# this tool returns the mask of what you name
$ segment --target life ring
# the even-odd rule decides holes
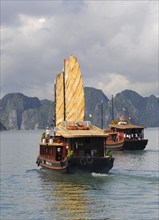
[[[86,160],[83,156],[80,160],[80,164],[83,166],[87,165],[86,164]]]
[[[93,162],[93,157],[87,157],[86,161],[88,165],[89,164],[92,164]]]

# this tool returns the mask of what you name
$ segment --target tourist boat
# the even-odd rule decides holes
[[[121,145],[118,150],[144,150],[148,142],[148,139],[144,139],[144,127],[142,126],[135,125],[131,124],[130,120],[126,120],[124,114],[123,114],[120,120],[113,120],[111,124],[109,126],[110,130],[106,130],[105,133],[109,135],[111,130],[111,134],[116,133],[117,133],[117,138],[118,138],[124,143],[121,143]],[[115,148],[115,145],[117,142],[112,143],[111,147],[110,145],[109,147],[109,142],[106,141],[106,147],[112,150]]]
[[[97,127],[93,125],[88,121],[84,121],[84,91],[82,81],[82,77],[77,59],[72,55],[68,60],[64,60],[64,72],[57,75],[55,89],[55,115],[54,122],[53,135],[47,131],[43,135],[41,139],[40,146],[39,154],[37,158],[37,165],[49,169],[67,172],[76,172],[81,171],[101,173],[108,173],[111,168],[113,167],[114,159],[111,155],[106,155],[105,144],[108,136],[104,131]]]

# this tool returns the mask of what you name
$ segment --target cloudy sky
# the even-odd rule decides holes
[[[63,60],[71,55],[77,56],[81,69],[84,86],[88,86],[103,90],[106,96],[110,99],[111,94],[115,94],[126,89],[130,89],[137,92],[143,96],[158,95],[158,1],[148,1],[144,0],[138,1],[94,1],[68,1],[64,0],[52,1],[34,1],[30,0],[26,1],[5,0],[1,0],[1,97],[8,93],[19,92],[31,97],[36,96],[42,99],[46,98],[53,99],[53,84],[56,76],[63,68]]]

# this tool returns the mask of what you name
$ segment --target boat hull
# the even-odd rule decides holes
[[[117,151],[132,150],[143,150],[145,149],[148,142],[148,140],[147,139],[139,140],[133,140],[135,139],[131,140],[132,139],[128,140],[124,140],[124,142],[112,143],[106,143],[106,149],[108,150]]]
[[[82,171],[83,172],[96,173],[100,173],[107,174],[113,166],[114,160],[114,158],[110,157],[105,157],[101,158],[95,157],[97,158],[90,158],[83,157],[79,158],[72,158],[66,161],[62,162],[56,163],[56,165],[49,162],[45,161],[38,159],[37,162],[38,160],[37,164],[44,168],[45,168],[58,171],[62,171],[68,173],[74,173]]]
[[[106,149],[109,150],[115,151],[119,151],[123,150],[124,141],[122,142],[108,143],[106,143]]]
[[[68,171],[71,172],[76,172],[80,170],[83,172],[98,173],[102,173],[107,174],[113,166],[114,160],[114,158],[110,157],[105,157],[101,158],[72,158],[69,163],[68,167]]]
[[[123,150],[144,150],[148,142],[148,140],[147,139],[135,140],[134,139],[132,140],[127,139],[124,141]]]

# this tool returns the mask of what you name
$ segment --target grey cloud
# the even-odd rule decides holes
[[[30,91],[38,91],[41,96],[41,91],[45,91],[46,99],[49,95],[50,90],[46,93],[46,85],[51,85],[57,73],[62,70],[64,58],[74,55],[78,58],[83,76],[83,81],[86,86],[97,86],[107,92],[109,88],[112,89],[115,84],[114,79],[108,76],[115,73],[121,84],[118,89],[121,89],[125,86],[138,85],[139,88],[138,82],[142,81],[142,95],[146,94],[147,83],[149,83],[150,91],[155,94],[157,87],[153,86],[157,79],[158,63],[157,57],[158,53],[157,44],[157,14],[156,3],[147,1],[141,2],[125,2],[121,1],[109,2],[83,1],[82,3],[78,2],[78,4],[71,2],[66,3],[65,1],[55,2],[45,1],[45,5],[43,1],[17,2],[11,11],[12,1],[3,5],[2,40],[2,51],[1,55],[2,65],[2,82],[3,93],[19,91],[24,91],[30,94]]]
[[[1,23],[4,24],[17,24],[18,20],[17,15],[20,14],[24,14],[32,16],[53,16],[57,14],[61,14],[62,15],[66,11],[69,13],[79,13],[84,4],[84,1],[78,1],[74,4],[72,4],[72,1],[67,1],[63,0],[53,1],[47,0],[43,1],[39,0],[21,0],[23,1],[15,0],[3,0],[1,3]]]

